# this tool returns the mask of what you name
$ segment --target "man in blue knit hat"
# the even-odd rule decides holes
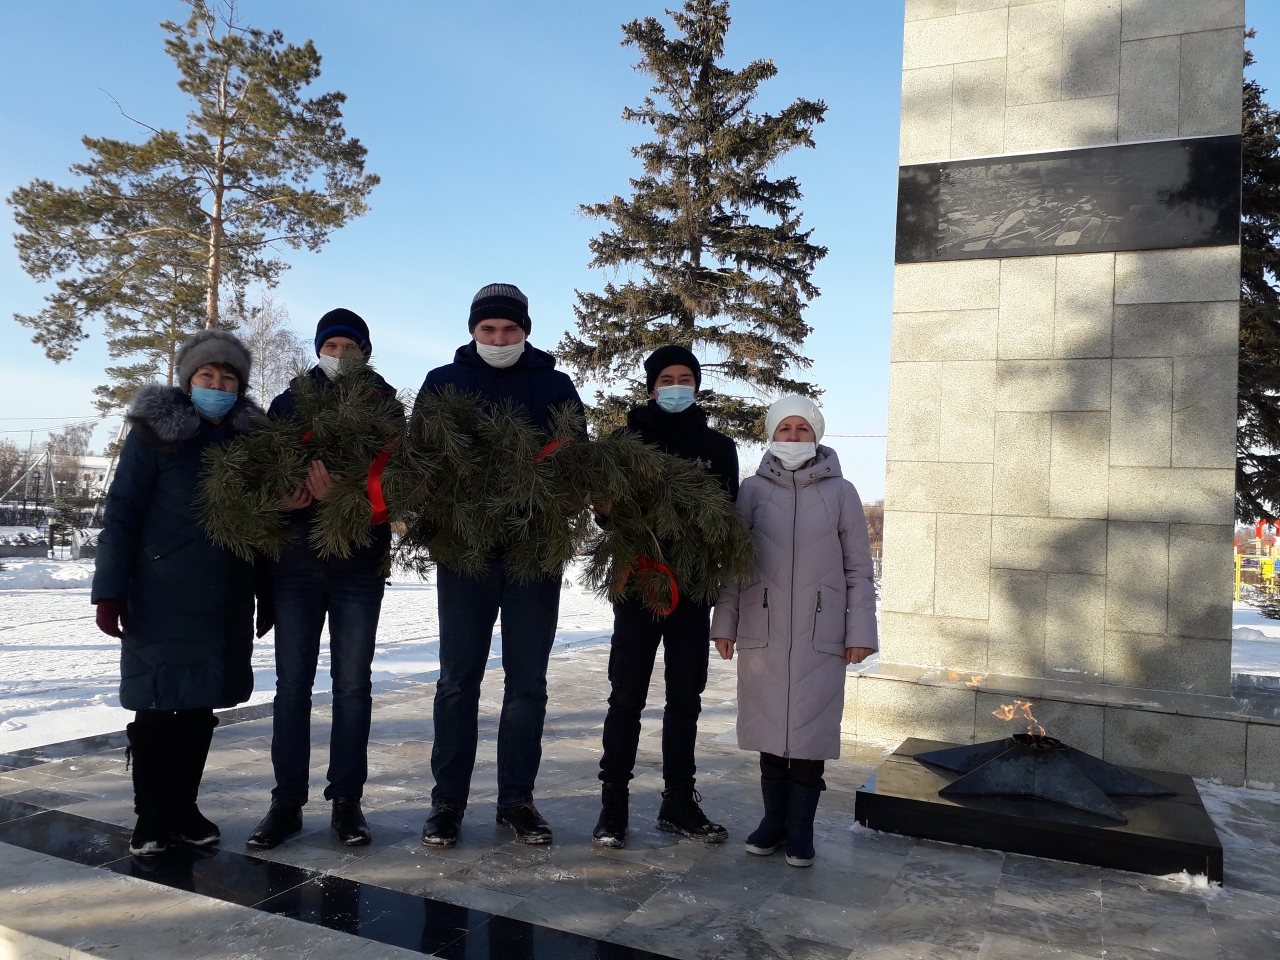
[[[391,536],[389,523],[375,525],[370,546],[354,549],[349,557],[322,558],[310,540],[316,516],[315,502],[328,498],[336,479],[318,459],[309,465],[307,481],[286,499],[291,539],[272,572],[277,683],[273,715],[272,760],[276,782],[269,812],[248,838],[247,845],[255,849],[271,849],[302,828],[302,807],[308,799],[311,697],[326,616],[329,624],[333,704],[329,767],[324,798],[332,801],[331,824],[341,842],[350,846],[370,843],[371,834],[360,807],[367,770],[367,748],[371,719],[371,665],[389,561]],[[340,308],[327,312],[318,323],[315,339],[317,363],[271,402],[269,416],[280,419],[296,418],[296,393],[301,379],[309,379],[327,391],[342,374],[343,359],[371,356],[370,334],[365,321],[353,311]],[[394,398],[395,390],[370,369],[368,385],[378,398]],[[269,618],[259,617],[259,637],[270,628]],[[403,424],[403,410],[396,403],[395,414]]]
[[[546,673],[557,626],[562,573],[521,582],[508,574],[500,557],[492,557],[478,579],[438,565],[437,579],[440,631],[440,672],[434,703],[434,722],[432,811],[423,828],[422,843],[431,846],[453,847],[465,811],[477,749],[478,701],[495,625],[501,613],[502,657],[505,689],[497,745],[497,822],[513,831],[518,841],[528,844],[550,844],[552,831],[533,803],[533,791],[541,755],[541,741],[547,700]],[[474,295],[468,323],[473,339],[455,352],[454,362],[430,371],[418,396],[452,385],[461,392],[477,393],[495,405],[507,399],[524,408],[535,426],[546,429],[557,406],[567,403],[582,411],[582,404],[570,377],[555,369],[555,358],[526,342],[531,329],[527,297],[513,284],[490,284]]]

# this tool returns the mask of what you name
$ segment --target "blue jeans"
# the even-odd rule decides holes
[[[501,613],[502,663],[504,671],[504,693],[497,748],[498,805],[507,806],[531,802],[541,755],[541,741],[547,701],[546,672],[556,631],[561,584],[560,575],[520,583],[508,575],[500,563],[491,563],[477,580],[439,567],[437,581],[440,627],[440,673],[434,704],[434,740],[431,762],[435,783],[431,801],[465,810],[476,755],[478,731],[478,702],[495,623]]]
[[[281,572],[275,580],[275,655],[277,679],[273,721],[272,760],[277,784],[272,793],[274,800],[302,804],[307,802],[312,692],[326,612],[329,617],[333,706],[328,783],[323,797],[361,797],[367,776],[367,754],[372,698],[371,666],[385,582],[379,572],[327,572],[321,569]]]

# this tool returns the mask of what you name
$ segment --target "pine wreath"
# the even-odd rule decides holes
[[[278,501],[300,481],[310,460],[318,458],[342,478],[331,497],[320,504],[313,542],[323,556],[344,556],[370,540],[371,492],[376,486],[389,518],[406,524],[397,548],[397,561],[423,574],[434,563],[473,577],[497,557],[518,580],[559,574],[576,555],[586,557],[585,582],[610,601],[638,598],[660,614],[672,610],[681,596],[699,604],[713,604],[726,580],[748,575],[753,555],[752,540],[717,482],[695,464],[653,449],[626,430],[593,442],[578,442],[585,434],[582,416],[568,407],[555,411],[549,431],[535,429],[523,408],[447,389],[421,395],[404,434],[398,433],[387,408],[350,374],[329,390],[309,387],[298,398],[299,424],[274,421],[210,454],[202,489],[202,521],[213,539],[246,557],[258,552],[277,557],[288,535]],[[609,504],[610,520],[597,527],[594,506]]]
[[[567,407],[555,411],[550,431],[535,430],[523,409],[508,405],[486,406],[479,398],[447,391],[422,397],[410,425],[410,448],[418,445],[422,436],[464,434],[457,456],[434,484],[434,494],[407,519],[407,530],[400,543],[399,561],[423,572],[432,562],[475,576],[494,557],[500,557],[513,576],[524,580],[560,572],[576,556],[586,556],[585,582],[612,602],[635,597],[659,613],[671,612],[681,596],[704,605],[714,603],[726,581],[748,575],[755,548],[735,509],[716,480],[695,464],[653,449],[627,430],[587,443],[575,442],[583,433],[582,417]],[[608,504],[612,514],[602,527],[596,526],[594,506]]]
[[[321,504],[311,540],[322,556],[349,556],[352,550],[372,543],[367,472],[379,453],[390,444],[399,444],[404,428],[404,409],[400,399],[383,395],[374,388],[363,360],[344,361],[344,374],[326,388],[310,377],[297,377],[292,386],[296,402],[296,419],[264,418],[257,429],[236,438],[228,446],[206,450],[203,475],[197,497],[201,524],[213,541],[247,559],[259,553],[277,560],[289,536],[281,499],[305,481],[307,464],[322,459],[332,475],[339,477],[330,496]]]

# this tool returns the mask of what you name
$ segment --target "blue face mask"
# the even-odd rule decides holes
[[[694,403],[695,395],[695,390],[693,386],[685,385],[660,386],[657,390],[656,402],[663,410],[672,413],[678,413],[688,408]]]
[[[238,399],[238,394],[219,390],[214,390],[192,385],[191,400],[199,412],[210,420],[218,420],[230,411]]]

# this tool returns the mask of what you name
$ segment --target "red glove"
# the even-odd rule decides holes
[[[122,628],[126,629],[130,626],[126,601],[114,599],[102,599],[97,602],[96,609],[96,623],[98,628],[107,635],[118,638],[122,637]]]

